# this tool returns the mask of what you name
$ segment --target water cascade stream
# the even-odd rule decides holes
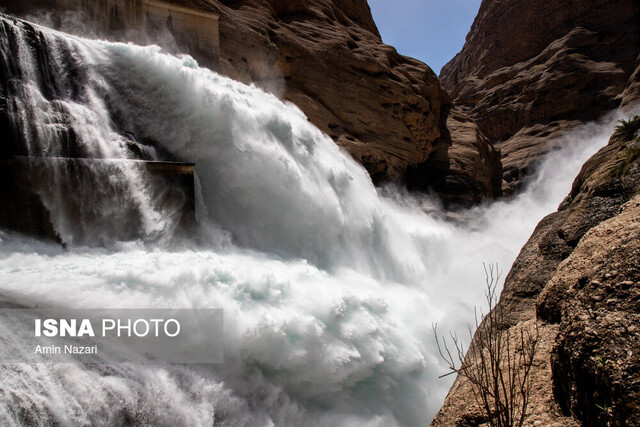
[[[482,262],[497,262],[506,271],[538,221],[561,202],[581,164],[605,142],[611,127],[591,125],[565,137],[564,148],[549,155],[526,191],[509,201],[479,207],[466,213],[467,220],[457,225],[424,212],[430,199],[392,188],[376,189],[363,169],[306,119],[298,108],[264,92],[198,67],[193,58],[166,55],[157,47],[87,40],[2,16],[0,23],[2,94],[0,102],[8,126],[16,131],[3,149],[29,157],[67,157],[110,160],[90,165],[82,178],[63,168],[53,166],[37,189],[50,213],[52,224],[65,246],[0,231],[0,298],[11,304],[106,308],[177,307],[215,307],[225,309],[225,363],[217,365],[101,364],[0,365],[0,422],[4,425],[69,425],[108,424],[270,426],[424,426],[439,407],[450,382],[436,378],[444,372],[435,350],[431,324],[463,332],[483,294]],[[148,174],[129,160],[141,157],[196,162],[198,228],[190,235],[175,236],[175,207],[160,204],[148,186]],[[7,323],[2,323],[0,342],[19,351],[24,347]]]

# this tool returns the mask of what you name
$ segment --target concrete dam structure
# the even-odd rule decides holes
[[[128,196],[126,186],[112,185],[113,177],[124,169],[137,169],[144,177],[149,198],[173,219],[173,233],[189,233],[195,225],[195,213],[194,164],[172,162],[67,158],[45,158],[16,156],[9,158],[0,158],[0,198],[3,202],[0,206],[0,227],[27,235],[60,241],[67,244],[70,240],[91,245],[99,242],[91,234],[97,226],[104,227],[105,222],[109,221],[114,223],[109,231],[109,239],[126,241],[145,238],[136,202]],[[53,217],[52,211],[64,211],[67,222],[83,224],[83,228],[61,224]],[[118,206],[118,210],[110,211],[105,206]],[[65,230],[69,238],[61,235]]]
[[[191,232],[195,224],[195,200],[194,165],[165,152],[155,152],[154,141],[137,142],[125,122],[117,123],[116,106],[83,83],[59,80],[56,76],[72,74],[92,80],[93,69],[84,62],[76,62],[68,54],[74,42],[67,43],[27,22],[0,14],[0,201],[0,228],[42,238],[58,240],[64,244],[101,245],[114,241],[140,240],[154,241],[164,236],[171,237]],[[109,0],[104,2],[57,0],[56,11],[80,10],[102,25],[102,32],[124,37],[130,29],[139,34],[148,34],[162,23],[180,40],[192,43],[191,47],[207,57],[212,68],[217,62],[217,16],[209,15],[154,0],[134,1]],[[39,3],[3,2],[3,6],[17,14],[27,14],[36,10]],[[99,113],[87,122],[83,112],[88,101]]]
[[[175,53],[187,53],[194,57],[200,65],[215,70],[219,69],[219,31],[217,14],[193,9],[180,5],[178,1],[169,2],[156,0],[0,0],[0,6],[10,13],[19,15],[23,17],[41,10],[54,11],[59,13],[71,11],[82,12],[93,24],[94,29],[101,35],[117,41],[131,41],[142,44],[157,44]]]

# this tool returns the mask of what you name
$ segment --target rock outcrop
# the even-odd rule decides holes
[[[456,105],[470,116],[502,153],[506,192],[518,189],[537,160],[552,149],[559,139],[553,137],[583,122],[596,119],[619,105],[622,93],[633,71],[640,48],[640,4],[632,0],[568,0],[550,3],[531,0],[484,0],[461,52],[442,69],[440,76],[442,85],[450,92]]]
[[[502,166],[499,153],[488,140],[473,121],[466,115],[456,110],[452,110],[447,117],[446,125],[443,136],[437,142],[435,151],[425,163],[408,167],[406,181],[410,190],[427,191],[434,191],[445,203],[448,208],[467,207],[476,204],[485,199],[494,199],[501,196],[501,186]]]
[[[541,336],[532,372],[533,384],[528,425],[638,425],[640,421],[640,304],[640,222],[640,138],[638,134],[640,119],[636,118],[631,124],[617,131],[606,146],[587,162],[574,182],[570,193],[556,212],[543,219],[520,253],[506,279],[498,307],[508,314],[508,326],[516,332],[520,326],[538,324]],[[433,422],[433,426],[478,425],[468,420],[477,420],[478,408],[469,402],[470,384],[460,376],[455,382],[443,407]]]
[[[620,107],[621,112],[631,114],[634,110],[634,108],[640,105],[640,54],[636,61],[636,68],[634,72],[630,78],[625,89],[622,94],[622,99]]]
[[[331,0],[284,2],[283,1],[210,1],[220,15],[221,71],[235,79],[260,86],[297,105],[315,125],[328,134],[367,169],[375,182],[403,179],[407,167],[422,163],[429,158],[444,130],[441,125],[450,106],[450,100],[432,71],[419,61],[399,55],[394,48],[382,43],[366,2],[362,0],[335,3]]]

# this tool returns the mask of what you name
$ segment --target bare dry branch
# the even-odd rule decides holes
[[[469,325],[470,345],[466,352],[462,343],[455,334],[449,333],[454,356],[445,337],[440,338],[437,331],[437,325],[433,326],[437,347],[440,355],[447,365],[449,372],[440,377],[456,373],[469,381],[477,404],[484,413],[487,423],[491,426],[501,427],[522,426],[525,420],[531,388],[531,369],[533,365],[536,349],[540,337],[537,324],[533,327],[508,327],[503,310],[497,305],[498,299],[497,288],[501,274],[496,264],[484,265],[486,290],[485,297],[488,307],[487,315],[481,310],[475,309],[475,335]]]

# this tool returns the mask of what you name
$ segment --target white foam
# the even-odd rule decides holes
[[[225,311],[225,361],[224,365],[177,367],[120,365],[110,368],[70,365],[0,366],[0,418],[7,424],[18,424],[23,410],[37,423],[59,422],[64,425],[130,420],[165,425],[211,425],[213,418],[222,425],[337,425],[424,426],[435,414],[451,381],[436,379],[444,371],[434,349],[431,323],[463,332],[483,294],[482,262],[498,262],[505,272],[539,220],[562,200],[582,162],[605,142],[610,126],[590,135],[568,135],[563,149],[551,155],[528,190],[511,200],[474,209],[472,221],[458,226],[423,213],[421,198],[388,188],[381,197],[364,171],[309,122],[297,108],[263,92],[194,66],[193,59],[163,55],[158,48],[80,40],[45,30],[47,37],[73,51],[86,75],[87,97],[67,99],[76,124],[88,141],[107,143],[107,151],[126,158],[113,123],[142,140],[151,139],[178,157],[196,162],[200,226],[212,231],[184,250],[142,242],[112,243],[107,250],[73,245],[70,251],[8,234],[0,235],[0,293],[10,300],[30,304],[81,307],[222,307]],[[162,211],[145,201],[144,180],[138,174],[122,172],[154,234],[164,229]],[[51,206],[59,228],[65,218],[52,199]]]

